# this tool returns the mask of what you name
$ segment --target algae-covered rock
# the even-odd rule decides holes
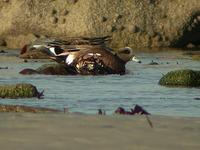
[[[200,71],[196,71],[187,69],[183,70],[180,70],[172,71],[168,73],[161,78],[159,82],[160,85],[169,86],[177,86],[194,87],[199,87],[200,85]]]
[[[38,72],[40,73],[38,74],[53,75],[69,75],[68,70],[67,72],[66,68],[64,64],[45,64],[35,70]]]
[[[22,83],[22,84],[6,85],[0,85],[0,98],[10,98],[14,99],[19,98],[27,98],[36,97],[41,98],[42,95],[43,97],[43,92],[38,92],[37,88],[34,86],[30,84]]]
[[[194,60],[200,61],[200,54],[198,55],[193,55],[192,58]]]
[[[6,105],[0,104],[0,112],[28,112],[33,113],[48,112],[59,112],[58,110],[46,108],[39,108],[27,106],[17,105]]]

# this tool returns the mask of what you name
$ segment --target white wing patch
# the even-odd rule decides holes
[[[55,48],[54,47],[50,47],[49,49],[51,53],[53,53],[56,57],[57,55],[55,52]]]
[[[69,54],[67,58],[66,59],[66,63],[69,65],[74,61],[75,57],[73,54]]]

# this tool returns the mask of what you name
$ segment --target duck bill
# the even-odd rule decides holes
[[[134,61],[138,63],[141,63],[141,61],[137,58],[134,56],[132,59],[132,61]]]

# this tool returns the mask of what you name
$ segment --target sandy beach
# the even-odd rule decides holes
[[[152,129],[148,123],[145,116],[123,116],[117,115],[105,116],[72,114],[52,113],[41,114],[21,113],[0,113],[0,134],[1,132],[0,141],[1,149],[5,150],[9,150],[13,149],[18,150],[36,150],[56,150],[54,149],[83,150],[134,150],[132,149],[142,150],[196,150],[200,148],[199,138],[200,140],[200,118],[194,118],[173,117],[153,116],[149,116],[154,126]]]

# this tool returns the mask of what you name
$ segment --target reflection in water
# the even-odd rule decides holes
[[[98,109],[105,109],[109,115],[120,106],[127,109],[137,104],[142,106],[152,114],[179,116],[200,116],[200,101],[194,99],[200,97],[200,89],[196,88],[174,88],[162,87],[157,84],[162,75],[172,70],[187,68],[199,70],[200,62],[191,60],[180,55],[181,52],[171,52],[169,53],[165,53],[137,54],[143,63],[139,64],[130,61],[127,65],[128,74],[122,76],[118,75],[98,76],[49,76],[39,75],[23,76],[18,74],[19,71],[25,68],[37,68],[46,62],[38,62],[30,61],[25,63],[14,56],[10,57],[6,60],[7,57],[0,56],[0,67],[9,67],[5,70],[0,70],[0,82],[1,84],[25,82],[34,84],[40,90],[45,90],[45,95],[43,100],[32,99],[16,100],[1,99],[0,103],[5,104],[19,104],[31,106],[37,106],[54,108],[63,110],[64,107],[68,107],[71,112],[80,112],[96,114]],[[152,60],[158,63],[160,65],[148,65]]]

